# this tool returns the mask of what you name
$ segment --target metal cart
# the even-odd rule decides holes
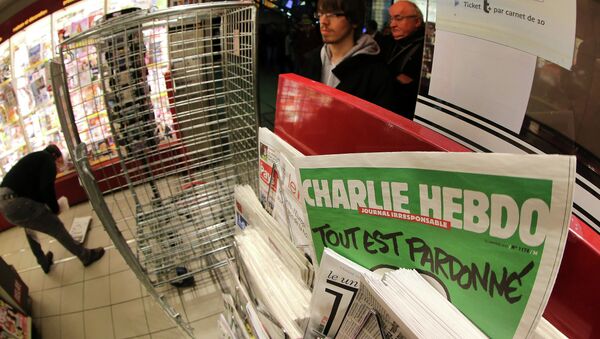
[[[189,321],[173,305],[208,282],[217,283],[227,275],[226,264],[233,256],[232,244],[234,227],[233,185],[246,182],[256,188],[257,172],[257,148],[256,51],[255,45],[256,9],[251,1],[233,2],[229,1],[177,7],[163,11],[127,10],[105,16],[100,23],[88,31],[62,42],[60,46],[60,60],[51,64],[53,86],[65,138],[79,176],[94,209],[114,244],[143,285],[182,330],[194,337]]]

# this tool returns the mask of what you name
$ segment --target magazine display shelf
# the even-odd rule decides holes
[[[397,151],[427,151],[472,152],[460,144],[434,131],[370,103],[329,87],[293,74],[281,75],[279,79],[275,121],[275,133],[303,153],[307,155]],[[596,287],[600,285],[600,272],[595,268],[600,267],[600,236],[573,214],[571,221],[567,242],[561,267],[551,296],[543,316],[566,336],[577,338],[600,336],[600,326],[598,322],[597,308],[600,303],[600,293]]]

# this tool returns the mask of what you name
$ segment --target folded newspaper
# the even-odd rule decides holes
[[[478,328],[437,291],[422,277],[414,270],[401,269],[385,274],[383,278],[371,272],[363,273],[359,291],[346,316],[336,338],[341,339],[359,338],[365,339],[436,338],[487,338]]]
[[[92,219],[91,216],[85,216],[81,217],[74,217],[69,233],[74,240],[80,243],[84,242],[90,224]]]
[[[251,297],[246,288],[247,284],[242,283],[242,279],[237,272],[237,268],[231,260],[227,266],[231,278],[226,281],[227,289],[230,293],[223,293],[224,309],[223,315],[225,323],[219,322],[219,327],[227,327],[222,329],[224,339],[233,332],[234,339],[248,339],[252,338],[261,339],[269,339],[269,335],[267,334],[263,325],[258,319],[256,315],[258,313]]]
[[[298,248],[294,246],[289,237],[286,237],[281,225],[270,215],[265,210],[261,205],[251,187],[247,185],[242,185],[234,187],[235,207],[235,212],[238,225],[242,228],[249,224],[255,226],[257,231],[261,233],[286,265],[296,276],[308,286],[312,283],[314,272],[312,265]]]
[[[334,338],[348,311],[358,292],[362,278],[362,274],[370,271],[347,259],[328,248],[325,248],[322,257],[318,272],[315,277],[315,281],[310,304],[310,319],[304,337],[306,339],[312,339],[324,337]]]
[[[302,202],[300,198],[300,188],[296,175],[296,170],[292,163],[295,158],[304,156],[300,152],[269,130],[265,128],[259,128],[259,200],[268,212],[284,227],[286,234],[296,246],[300,249],[316,264],[316,260],[311,235],[304,216]]]
[[[279,338],[275,333],[286,333],[290,338],[297,339],[302,337],[304,324],[307,317],[310,297],[308,282],[312,280],[313,271],[311,265],[301,252],[292,244],[290,240],[282,235],[280,226],[263,208],[258,201],[257,197],[249,186],[235,186],[235,207],[238,223],[244,225],[243,229],[234,236],[239,254],[238,259],[245,272],[244,277],[251,292],[259,303],[255,311],[247,309],[248,315],[252,322],[261,323],[268,332],[270,338]]]
[[[372,271],[405,268],[418,269],[454,305],[489,337],[527,337],[533,333],[548,302],[561,262],[570,222],[576,160],[569,156],[465,153],[402,152],[300,157],[295,162],[302,187],[306,217],[311,231],[317,257],[321,259],[325,246]]]

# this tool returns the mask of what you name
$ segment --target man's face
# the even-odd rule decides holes
[[[334,13],[320,13],[319,18],[320,26],[320,30],[323,42],[327,44],[335,44],[344,41],[348,39],[353,40],[354,29],[351,24],[341,12],[336,12]]]
[[[391,33],[394,39],[397,40],[402,39],[410,35],[421,26],[422,22],[418,17],[417,12],[411,4],[406,2],[397,2],[389,8]]]
[[[62,172],[65,168],[65,162],[63,156],[56,158],[55,159],[56,168],[58,172]]]

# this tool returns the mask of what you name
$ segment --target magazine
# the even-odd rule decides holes
[[[30,86],[31,92],[33,96],[36,107],[37,106],[44,104],[49,98],[48,92],[45,80],[41,70],[38,72],[32,73],[30,77],[29,76]]]
[[[259,128],[259,200],[266,210],[282,225],[287,225],[285,231],[295,246],[302,250],[312,263],[316,265],[316,259],[309,229],[305,220],[300,196],[300,192],[295,168],[292,163],[294,158],[304,156],[300,152],[266,128]]]
[[[38,43],[31,46],[28,49],[29,64],[31,65],[35,64],[41,60],[42,58],[42,47],[40,43]]]
[[[0,299],[0,338],[28,339],[32,337],[31,326],[31,318],[28,317]]]
[[[452,303],[487,335],[493,337],[527,337],[534,331],[548,301],[559,269],[568,233],[572,202],[576,159],[572,156],[422,152],[401,152],[318,156],[296,158],[296,165],[302,188],[306,216],[310,226],[317,256],[321,258],[325,246],[372,271],[406,268],[416,269],[430,280]]]

